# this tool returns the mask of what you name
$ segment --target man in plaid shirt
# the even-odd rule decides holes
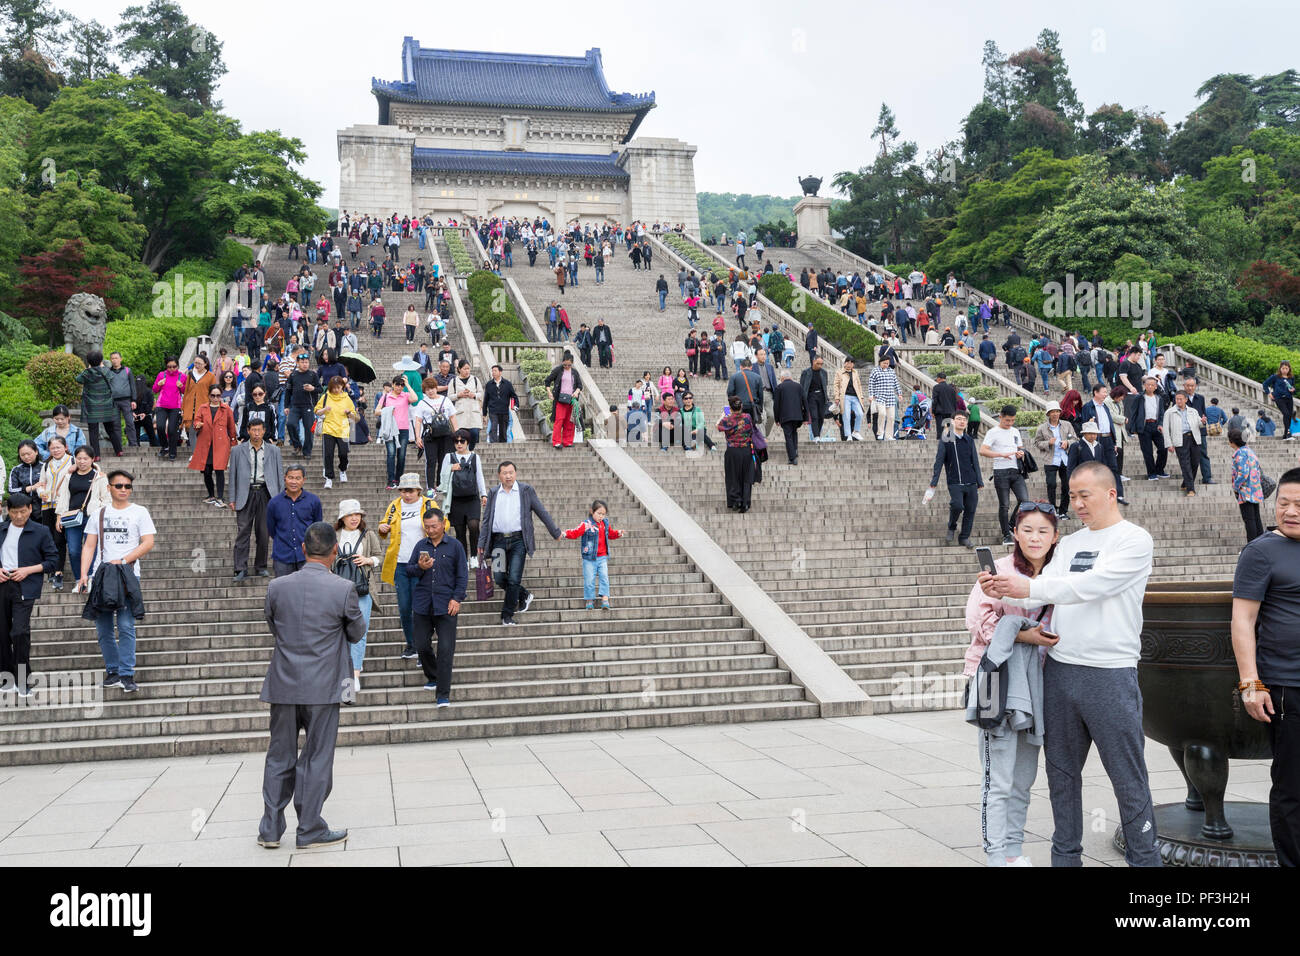
[[[877,422],[877,440],[894,440],[894,425],[900,394],[899,381],[888,356],[881,356],[878,367],[871,372],[868,382],[868,390],[873,400]]]

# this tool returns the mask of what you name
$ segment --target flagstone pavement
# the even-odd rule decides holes
[[[611,866],[965,866],[982,864],[976,734],[956,710],[939,712],[349,748],[337,753],[333,794],[324,807],[328,823],[351,831],[346,845],[299,852],[292,848],[295,816],[289,806],[286,839],[279,850],[264,850],[254,843],[262,801],[262,753],[0,768],[0,866],[133,866],[544,865]],[[1085,865],[1124,865],[1110,843],[1116,820],[1114,797],[1095,750],[1085,772]],[[1037,866],[1049,865],[1051,814],[1041,760],[1026,831],[1026,852]],[[1147,755],[1155,803],[1181,801],[1186,790],[1167,749],[1148,740]],[[1267,800],[1267,761],[1235,761],[1228,799]]]

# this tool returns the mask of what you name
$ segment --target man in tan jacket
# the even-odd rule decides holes
[[[838,405],[842,419],[843,440],[862,441],[861,425],[865,418],[864,391],[852,356],[846,356],[842,367],[835,376],[831,386],[831,400]]]
[[[1069,422],[1061,420],[1060,404],[1054,401],[1047,406],[1047,420],[1039,425],[1034,436],[1034,445],[1042,456],[1041,465],[1045,475],[1047,484],[1048,501],[1056,505],[1058,515],[1063,518],[1068,516],[1069,496],[1068,461],[1069,447],[1078,440],[1074,428]],[[1059,499],[1055,496],[1059,477],[1061,492]]]

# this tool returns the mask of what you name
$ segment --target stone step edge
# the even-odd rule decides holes
[[[614,439],[594,439],[587,443],[595,455],[607,466],[613,478],[623,485],[722,595],[797,684],[803,687],[808,698],[819,705],[822,717],[872,714],[872,699],[763,589]]]

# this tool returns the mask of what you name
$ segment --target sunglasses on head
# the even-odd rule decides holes
[[[1024,513],[1037,510],[1045,514],[1056,515],[1056,509],[1054,505],[1049,502],[1036,501],[1032,502],[1027,501],[1019,503],[1018,512]]]

